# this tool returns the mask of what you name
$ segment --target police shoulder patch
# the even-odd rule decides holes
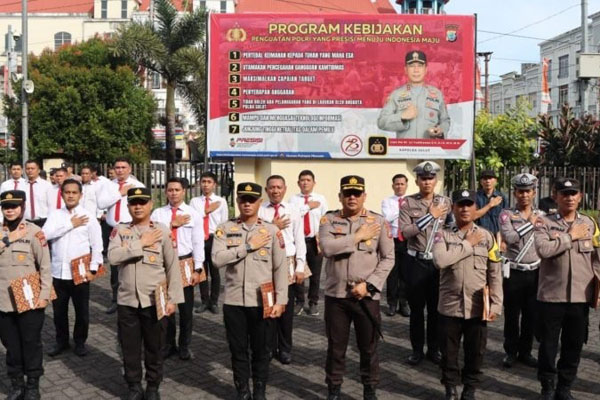
[[[44,247],[48,246],[47,245],[47,241],[43,232],[44,231],[40,231],[36,233],[35,236],[40,242],[40,244]]]
[[[324,217],[321,217],[320,222],[321,225],[323,225],[327,223],[328,221],[327,217],[326,216],[322,216]]]
[[[223,235],[223,230],[219,228],[215,232],[215,236],[219,238],[221,238]]]
[[[111,231],[110,238],[111,239],[112,239],[116,236],[118,232],[118,228],[116,227]]]
[[[282,232],[280,231],[278,231],[276,235],[277,236],[280,248],[283,249],[285,248],[285,243]]]

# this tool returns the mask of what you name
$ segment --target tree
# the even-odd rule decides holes
[[[124,60],[113,56],[105,42],[98,37],[77,45],[64,47],[56,52],[46,50],[39,57],[31,56],[30,75],[35,84],[35,91],[29,97],[29,116],[30,138],[28,144],[32,158],[44,158],[60,155],[70,160],[110,162],[116,157],[126,155],[136,162],[148,161],[153,142],[152,129],[156,107],[153,96],[139,85],[139,79]],[[19,98],[5,97],[5,113],[8,117],[10,130],[15,133],[16,147],[21,148],[21,103]],[[14,92],[20,93],[20,82]]]
[[[196,45],[205,38],[205,11],[200,9],[180,15],[171,0],[154,0],[156,16],[156,23],[149,22],[134,22],[124,26],[117,32],[116,39],[112,48],[115,55],[129,57],[137,64],[149,70],[160,74],[166,82],[166,122],[165,129],[167,157],[167,176],[173,176],[173,165],[176,161],[175,150],[175,96],[176,88],[186,86],[189,82],[194,67],[204,64],[204,50]]]

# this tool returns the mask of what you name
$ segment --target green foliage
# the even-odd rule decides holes
[[[35,82],[35,92],[29,96],[29,148],[32,159],[59,156],[76,161],[112,162],[115,157],[127,155],[135,162],[147,161],[154,142],[151,129],[153,125],[156,106],[153,96],[139,85],[139,78],[123,60],[112,55],[106,43],[100,39],[96,38],[80,44],[63,48],[56,52],[46,50],[38,57],[30,57],[30,78]],[[20,99],[5,98],[5,113],[8,117],[11,131],[15,133],[18,149],[21,144],[21,106]],[[20,83],[15,91],[20,94]]]

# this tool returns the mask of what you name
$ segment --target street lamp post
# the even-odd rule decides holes
[[[21,36],[22,44],[22,83],[21,88],[22,110],[22,161],[24,162],[29,159],[28,148],[28,95],[25,88],[28,77],[28,47],[27,4],[27,0],[22,0],[22,32]]]

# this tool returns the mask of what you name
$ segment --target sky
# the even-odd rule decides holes
[[[476,13],[478,17],[478,51],[492,51],[493,53],[489,66],[490,70],[490,82],[498,81],[500,75],[513,71],[520,71],[520,63],[525,62],[540,62],[539,45],[542,40],[505,36],[483,32],[484,31],[507,33],[544,39],[548,39],[577,27],[581,25],[581,0],[450,0],[445,9],[448,14],[471,14]],[[588,0],[588,16],[600,10],[600,0]]]

